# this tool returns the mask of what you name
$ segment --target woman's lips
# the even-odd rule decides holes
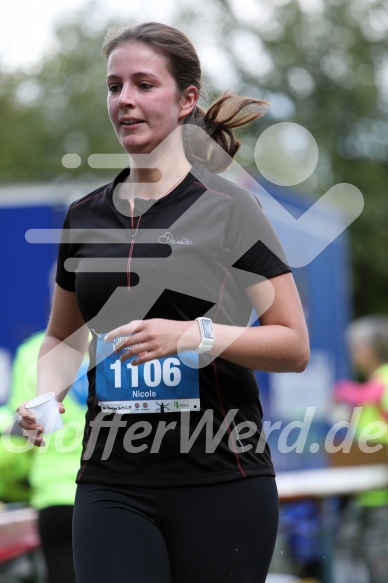
[[[121,127],[132,128],[138,127],[142,122],[143,124],[142,120],[121,120],[120,123]]]

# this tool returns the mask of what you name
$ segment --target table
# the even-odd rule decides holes
[[[343,467],[332,467],[315,469],[284,472],[278,473],[276,480],[280,499],[286,501],[304,498],[322,498],[332,496],[351,495],[370,490],[388,488],[388,464],[373,464],[368,465]]]
[[[21,508],[17,509],[6,510],[0,513],[0,563],[4,563],[32,550],[39,548],[40,544],[37,526],[37,514],[35,510],[31,508]]]

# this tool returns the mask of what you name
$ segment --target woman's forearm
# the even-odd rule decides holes
[[[40,394],[51,391],[54,392],[58,401],[62,401],[76,378],[85,354],[86,346],[86,342],[79,342],[75,343],[67,340],[61,340],[53,336],[46,335],[43,341],[39,354],[37,380],[37,393]]]

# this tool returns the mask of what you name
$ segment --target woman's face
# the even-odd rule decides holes
[[[107,105],[110,118],[120,143],[129,154],[142,154],[151,152],[182,123],[184,119],[194,108],[198,95],[197,89],[191,85],[181,96],[178,92],[174,79],[168,70],[164,58],[149,46],[140,42],[132,42],[121,45],[113,50],[108,59],[107,83],[108,87]]]

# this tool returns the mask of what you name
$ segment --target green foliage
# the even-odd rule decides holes
[[[1,79],[2,93],[0,100],[0,124],[3,129],[0,144],[3,155],[0,161],[0,180],[4,182],[43,181],[61,177],[65,179],[89,172],[87,160],[90,153],[121,152],[106,110],[106,66],[101,51],[101,43],[105,30],[89,31],[81,21],[77,19],[71,22],[64,22],[57,30],[57,49],[47,55],[33,71],[18,71],[13,76],[3,74]],[[68,153],[78,154],[82,161],[80,167],[69,170],[63,167],[61,158]]]

